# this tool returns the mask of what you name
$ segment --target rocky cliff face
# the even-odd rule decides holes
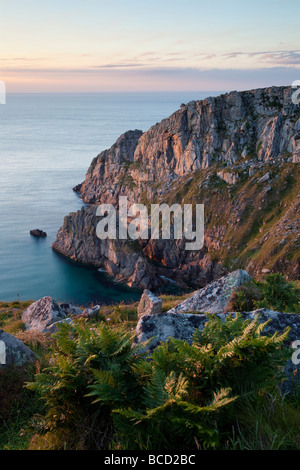
[[[113,146],[96,157],[88,170],[85,181],[76,187],[84,202],[95,205],[101,203],[117,204],[120,195],[126,195],[130,202],[142,202],[148,206],[152,203],[205,203],[205,244],[203,249],[197,252],[186,251],[181,240],[146,240],[137,242],[98,240],[95,231],[97,220],[94,208],[83,209],[66,217],[52,248],[74,260],[104,268],[112,275],[132,286],[154,289],[171,281],[185,286],[202,287],[208,282],[218,278],[228,269],[247,268],[252,276],[274,270],[283,272],[291,279],[299,278],[299,206],[300,108],[291,102],[291,87],[273,87],[264,89],[231,93],[182,105],[181,109],[146,132],[130,131],[121,136]]]
[[[58,252],[70,258],[75,261],[100,268],[104,268],[108,274],[120,281],[126,282],[130,287],[146,288],[150,286],[155,290],[161,283],[156,279],[155,272],[150,269],[146,260],[133,243],[128,242],[124,240],[100,240],[96,234],[96,227],[98,220],[96,216],[96,207],[91,207],[87,209],[83,208],[78,212],[69,214],[65,219],[63,227],[58,231],[57,238],[52,247]]]
[[[299,107],[293,104],[291,99],[292,87],[272,87],[270,88],[232,93],[191,102],[168,118],[157,124],[144,134],[140,131],[131,131],[121,136],[113,146],[96,157],[89,168],[86,179],[78,189],[84,201],[89,203],[115,201],[118,195],[126,193],[129,198],[137,202],[146,191],[147,200],[163,193],[163,188],[176,178],[191,174],[200,169],[208,168],[218,163],[230,166],[244,159],[254,157],[260,162],[269,162],[289,156],[297,162],[300,156],[300,118]]]
[[[122,135],[110,149],[104,151],[93,160],[86,175],[86,180],[81,184],[74,188],[76,191],[80,192],[85,202],[92,203],[107,202],[116,204],[119,196],[128,194],[128,180],[127,169],[134,161],[134,153],[138,144],[139,138],[143,135],[142,131],[136,130],[134,131],[129,131]]]
[[[96,234],[96,227],[99,220],[96,216],[96,206],[83,208],[76,213],[72,213],[65,217],[63,226],[59,229],[56,240],[53,244],[53,249],[77,262],[105,269],[109,275],[114,277],[119,281],[124,282],[131,287],[155,290],[162,286],[167,286],[172,282],[183,288],[204,286],[207,282],[219,277],[224,271],[219,263],[211,260],[205,249],[195,253],[186,251],[182,240],[153,240],[136,242],[129,240],[100,240]]]

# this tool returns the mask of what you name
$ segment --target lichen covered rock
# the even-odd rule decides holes
[[[61,307],[50,297],[46,296],[30,305],[22,314],[22,320],[25,324],[26,329],[31,330],[35,330],[41,332],[48,332],[52,324],[64,319],[66,315]]]
[[[140,301],[138,307],[138,317],[145,315],[155,315],[161,313],[162,313],[162,300],[155,295],[150,291],[148,290],[144,290]]]
[[[249,282],[251,278],[247,272],[243,270],[237,270],[209,284],[205,287],[191,294],[193,295],[175,307],[168,311],[168,313],[200,312],[207,313],[215,313],[224,312],[227,310],[231,294],[240,286],[246,282]]]
[[[0,367],[2,366],[7,367],[11,366],[20,367],[25,365],[37,359],[35,354],[23,343],[12,335],[7,333],[0,329],[1,354]]]
[[[171,337],[177,339],[186,341],[191,344],[193,336],[196,330],[203,330],[204,326],[208,319],[209,314],[198,314],[168,313],[169,312],[156,315],[145,315],[140,318],[136,330],[135,344],[140,346],[141,351],[145,349],[143,343],[147,342],[146,347],[147,351],[153,351],[156,347],[165,342]],[[243,319],[251,321],[257,318],[260,323],[270,322],[265,327],[262,333],[264,335],[273,335],[277,332],[282,334],[288,326],[290,330],[286,347],[292,346],[295,341],[299,341],[300,335],[300,314],[284,313],[274,311],[267,309],[261,309],[253,311],[241,313]],[[293,361],[293,353],[285,366],[285,374],[287,381],[284,386],[288,391],[294,383],[299,383],[300,376],[297,370],[297,366]],[[215,315],[223,321],[230,316],[236,317],[237,313],[219,313]]]

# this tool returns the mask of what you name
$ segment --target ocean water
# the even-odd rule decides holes
[[[115,281],[96,269],[79,266],[51,250],[51,246],[65,215],[82,207],[83,203],[72,190],[75,185],[83,181],[91,160],[103,150],[110,147],[121,134],[130,129],[148,130],[152,125],[176,111],[181,103],[219,94],[216,92],[173,92],[165,93],[15,94],[8,94],[6,105],[0,105],[0,297],[3,301],[38,299],[48,294],[60,302],[71,302],[82,305],[94,303],[108,303],[138,299],[140,292],[129,288]],[[39,228],[47,232],[48,238],[40,239],[30,236],[29,230]]]

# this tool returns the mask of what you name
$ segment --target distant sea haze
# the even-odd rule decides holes
[[[99,270],[78,265],[52,251],[51,246],[65,215],[82,207],[83,203],[71,189],[82,181],[93,158],[103,150],[110,147],[123,132],[132,129],[146,130],[179,109],[181,103],[218,95],[218,92],[171,92],[167,93],[95,93],[77,94],[8,94],[5,105],[0,106],[0,300],[4,301],[37,299],[49,295],[61,302],[71,302],[80,305],[126,301],[137,299],[140,293],[114,281]],[[30,236],[29,231],[37,228],[47,231],[48,237],[39,239]]]

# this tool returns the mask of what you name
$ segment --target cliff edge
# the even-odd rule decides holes
[[[111,148],[102,152],[92,161],[84,182],[74,188],[90,206],[66,217],[52,248],[73,260],[107,269],[108,273],[132,286],[153,289],[171,283],[198,288],[219,277],[229,270],[246,269],[257,278],[268,272],[283,272],[290,280],[299,278],[299,224],[300,203],[299,194],[300,131],[300,107],[292,103],[292,87],[271,87],[262,89],[229,93],[199,101],[192,101],[145,132],[134,130],[123,134]],[[135,242],[97,239],[95,205],[102,203],[116,204],[122,195],[132,202],[139,202],[149,206],[153,203],[205,203],[205,245],[197,252],[186,251],[181,240],[139,240]]]

